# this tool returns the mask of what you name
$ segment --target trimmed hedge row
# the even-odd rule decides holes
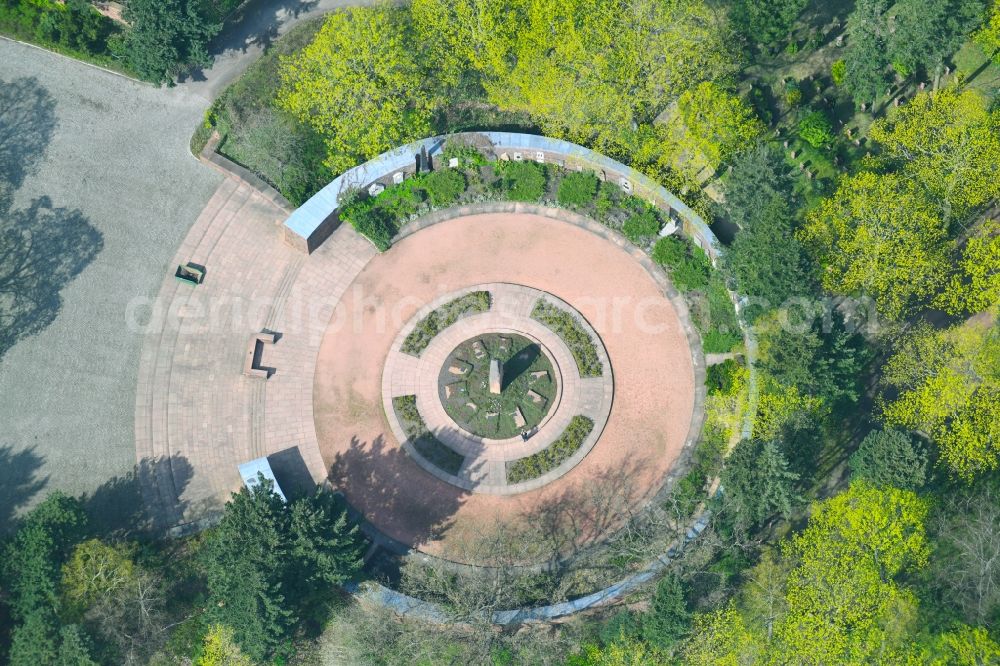
[[[506,464],[506,475],[508,484],[517,483],[537,478],[557,467],[574,454],[581,446],[594,427],[594,422],[588,417],[578,415],[573,417],[569,425],[556,441],[543,450],[526,457],[511,461]]]
[[[465,459],[463,455],[459,454],[436,438],[427,428],[416,406],[416,395],[394,397],[392,403],[397,417],[401,423],[404,431],[413,446],[424,459],[444,471],[452,475],[457,475]]]
[[[594,340],[578,321],[574,315],[540,298],[532,311],[531,317],[540,322],[555,333],[566,343],[575,358],[581,377],[598,377],[603,375],[603,369]]]
[[[431,312],[417,323],[414,329],[403,341],[401,349],[404,353],[414,356],[418,356],[438,333],[464,317],[488,311],[491,306],[491,294],[487,291],[475,291],[459,297],[445,304]]]

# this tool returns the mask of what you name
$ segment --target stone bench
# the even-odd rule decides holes
[[[243,374],[252,378],[268,379],[273,370],[261,365],[264,347],[265,344],[275,344],[277,337],[276,333],[264,331],[263,332],[252,334],[249,340],[245,358]]]

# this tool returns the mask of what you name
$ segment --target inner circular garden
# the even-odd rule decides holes
[[[465,340],[449,354],[439,373],[438,384],[439,397],[446,413],[462,429],[478,437],[501,440],[521,435],[527,437],[549,414],[558,397],[558,375],[549,354],[540,343],[520,335],[490,333]]]

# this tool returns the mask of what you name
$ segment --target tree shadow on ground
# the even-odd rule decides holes
[[[55,99],[33,78],[20,78],[10,82],[0,81],[0,358],[20,340],[38,333],[54,320],[61,306],[60,290],[90,263],[103,248],[103,237],[78,210],[54,207],[47,197],[36,198],[27,209],[13,210],[13,196],[28,175],[33,174],[51,139],[56,126]]]
[[[409,545],[423,543],[441,538],[453,524],[453,517],[464,503],[469,492],[435,478],[418,466],[401,447],[387,444],[381,435],[370,442],[362,442],[354,435],[347,451],[337,453],[331,466],[329,480],[337,490],[342,492],[350,506],[391,537]]]
[[[0,535],[6,534],[12,527],[17,510],[26,504],[47,485],[48,477],[37,477],[36,474],[45,460],[35,452],[35,447],[15,451],[12,445],[0,446]]]
[[[604,540],[633,516],[643,492],[643,487],[636,482],[653,462],[646,458],[634,458],[617,467],[606,467],[593,472],[587,482],[574,484],[562,489],[544,490],[532,508],[522,513],[519,520],[537,530],[539,543],[543,543],[550,560],[565,559]]]
[[[36,78],[25,77],[8,82],[0,80],[0,180],[12,190],[19,188],[27,176],[34,172],[50,141],[57,125],[54,99]]]
[[[112,478],[90,493],[84,494],[81,498],[88,516],[91,529],[96,536],[122,538],[142,532],[155,536],[182,521],[187,503],[180,498],[193,475],[193,469],[186,457],[175,455],[155,458],[145,458],[126,474]]]
[[[0,210],[0,315],[0,358],[19,341],[38,333],[54,321],[62,305],[61,290],[91,262],[103,248],[103,237],[78,210],[55,208],[46,196],[36,200],[26,209],[8,212]]]

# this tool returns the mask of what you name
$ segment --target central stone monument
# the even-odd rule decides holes
[[[498,359],[491,359],[489,370],[489,390],[491,394],[498,395],[501,393],[502,383],[502,368]]]

